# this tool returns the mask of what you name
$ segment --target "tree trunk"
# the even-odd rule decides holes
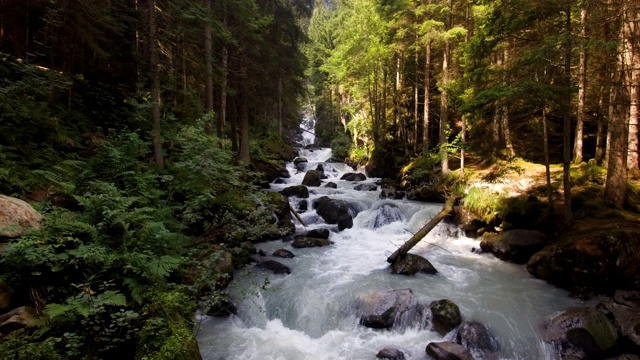
[[[213,82],[213,61],[212,38],[212,33],[210,24],[211,18],[211,0],[204,0],[207,11],[207,18],[205,19],[204,36],[205,60],[205,112],[208,113],[212,112],[214,107]],[[213,133],[213,125],[209,119],[205,125],[205,132],[209,135]],[[221,137],[221,130],[219,127],[217,133],[219,140]]]
[[[623,14],[624,18],[623,24],[624,40],[625,44],[624,49],[625,65],[625,83],[629,90],[629,124],[627,166],[629,170],[638,170],[638,153],[639,149],[638,142],[638,98],[640,86],[640,49],[637,44],[638,32],[638,9],[635,1],[630,1],[625,3],[626,7]]]
[[[220,100],[217,121],[217,128],[218,136],[222,144],[223,144],[222,140],[224,139],[224,130],[227,119],[226,120],[227,110],[227,94],[228,72],[228,60],[229,54],[228,49],[228,45],[225,41],[222,46],[222,55],[221,64],[222,76],[220,88]],[[227,9],[226,0],[223,0],[223,25],[227,26]]]
[[[563,132],[563,178],[564,200],[564,218],[566,225],[572,221],[571,198],[571,181],[570,176],[571,154],[571,93],[568,91],[571,86],[571,53],[572,49],[571,38],[571,15],[570,6],[568,3],[566,10],[566,19],[565,23],[567,38],[565,45],[564,83],[566,88],[566,93],[564,101]]]
[[[239,120],[240,124],[240,141],[239,162],[246,165],[250,162],[249,143],[249,117],[248,110],[249,104],[248,83],[248,79],[246,59],[244,54],[242,54],[240,69],[241,95],[240,93],[240,116]]]
[[[601,116],[598,117],[596,144],[596,149],[595,158],[596,164],[601,165],[604,159],[605,146],[604,141],[606,136],[605,129],[605,125],[603,120]],[[603,97],[604,99],[604,91],[602,86],[600,89],[599,108],[602,109],[604,104]]]
[[[548,202],[551,207],[553,207],[553,201],[551,181],[550,172],[550,162],[548,138],[548,127],[546,113],[546,104],[543,103],[542,116],[544,143],[544,151],[545,167],[547,194]]]
[[[605,199],[614,206],[621,207],[625,204],[627,197],[627,151],[628,127],[625,123],[627,110],[625,106],[627,100],[626,95],[626,90],[623,84],[622,75],[622,64],[616,77],[617,82],[612,85],[612,117],[609,122],[610,148],[609,152],[607,170],[607,176],[605,188]]]
[[[430,78],[431,56],[431,43],[429,40],[426,45],[426,54],[424,82],[424,98],[423,139],[423,152],[426,153],[429,147],[429,126],[430,104]]]
[[[164,159],[162,151],[161,132],[161,117],[160,106],[161,102],[160,93],[160,74],[158,65],[157,46],[157,33],[155,12],[156,0],[149,0],[148,5],[149,37],[149,59],[151,83],[152,121],[151,137],[153,152],[153,157],[155,165],[162,168],[164,167]]]
[[[449,173],[448,154],[448,149],[447,128],[449,113],[449,96],[447,88],[449,81],[449,65],[451,54],[451,45],[449,39],[445,39],[443,55],[442,87],[440,109],[440,119],[439,140],[440,148],[441,166],[442,174],[445,175]],[[451,26],[451,15],[453,8],[452,0],[449,0],[449,12],[444,29],[449,30]]]
[[[239,145],[238,142],[238,135],[237,126],[238,120],[237,113],[238,115],[237,107],[237,103],[238,103],[236,95],[229,95],[229,102],[228,107],[229,109],[228,120],[230,124],[230,131],[231,149],[234,154],[238,154]]]
[[[505,141],[505,145],[507,153],[507,156],[511,158],[515,157],[515,153],[511,137],[509,123],[509,109],[506,103],[503,100],[502,104],[501,119],[501,125],[503,133],[503,137]],[[508,60],[509,56],[508,49],[509,44],[508,43],[503,52],[503,57],[502,64],[503,68],[507,69]],[[503,84],[506,88],[507,83],[505,78],[503,78]]]
[[[574,146],[574,156],[573,161],[576,165],[583,161],[583,143],[584,135],[585,107],[586,80],[587,60],[587,55],[584,43],[586,39],[587,3],[587,1],[583,0],[581,10],[581,25],[580,38],[581,36],[579,59],[579,85],[577,111],[577,119]]]
[[[392,264],[400,258],[406,254],[418,243],[436,226],[453,211],[453,206],[455,201],[455,197],[451,195],[447,200],[442,210],[435,216],[423,227],[404,244],[391,255],[387,258],[387,262]]]

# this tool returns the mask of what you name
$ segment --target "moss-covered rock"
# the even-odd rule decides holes
[[[406,254],[398,258],[391,266],[391,271],[393,274],[410,275],[408,276],[414,275],[419,272],[430,274],[436,274],[437,270],[433,266],[428,260],[418,255],[412,254]]]
[[[532,256],[527,265],[527,270],[536,277],[547,281],[563,288],[583,294],[592,292],[601,293],[613,293],[615,289],[636,288],[640,283],[640,224],[626,221],[607,221],[598,222],[593,221],[576,223],[573,229],[545,248]]]
[[[320,247],[328,246],[332,243],[327,239],[318,238],[304,237],[297,237],[292,243],[293,248],[299,248]]]
[[[490,252],[502,260],[519,264],[523,264],[527,263],[533,254],[541,250],[547,243],[547,237],[544,233],[533,230],[516,229],[503,232],[496,235],[484,235],[480,244],[481,249],[486,252]]]
[[[446,299],[434,301],[429,306],[432,314],[431,321],[433,330],[444,336],[461,324],[462,320],[459,308],[455,303]]]

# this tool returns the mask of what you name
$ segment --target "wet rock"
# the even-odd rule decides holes
[[[307,158],[303,157],[298,157],[293,160],[293,164],[297,166],[298,164],[302,163],[306,163],[308,162]]]
[[[324,166],[322,164],[318,164],[315,170],[318,171],[321,175],[321,179],[327,179],[327,177],[325,173],[324,172]]]
[[[527,265],[527,270],[534,276],[571,291],[583,293],[593,292],[606,294],[613,293],[616,289],[635,288],[640,284],[640,240],[640,224],[624,221],[608,220],[600,223],[592,221],[576,223],[571,231],[532,256]]]
[[[604,314],[611,320],[617,331],[621,336],[625,338],[631,343],[635,344],[635,346],[640,347],[640,306],[630,306],[627,304],[619,302],[617,298],[615,301],[611,300],[606,300],[597,305],[597,309]]]
[[[394,348],[384,348],[377,353],[376,357],[380,359],[397,360],[404,360],[406,359],[405,355],[401,350]]]
[[[323,187],[332,188],[336,189],[337,188],[337,184],[333,183],[334,182],[329,182]]]
[[[21,235],[32,228],[39,229],[43,218],[33,207],[24,201],[19,199],[3,195],[0,195],[0,238],[13,238]]]
[[[272,253],[272,256],[276,257],[285,258],[292,258],[296,256],[290,251],[285,249],[278,249]]]
[[[241,244],[241,249],[245,251],[249,254],[253,255],[257,254],[257,250],[255,246],[252,242],[248,241],[246,241]]]
[[[484,325],[477,321],[473,320],[465,320],[459,327],[456,337],[456,341],[471,351],[480,355],[484,359],[497,359],[500,347],[495,337]]]
[[[483,236],[480,246],[483,251],[492,253],[502,260],[519,264],[526,264],[533,254],[541,250],[547,243],[547,236],[541,232],[533,230],[527,230],[517,229],[503,232],[496,235]]]
[[[308,209],[308,201],[306,200],[301,200],[298,204],[298,211],[301,213],[306,212]]]
[[[360,307],[360,324],[367,327],[374,328],[391,328],[397,318],[405,312],[409,310],[412,303],[412,292],[409,288],[384,292],[373,293],[368,295],[361,299]]]
[[[373,184],[360,184],[354,187],[354,190],[361,191],[376,191],[377,189],[377,185]]]
[[[394,222],[404,220],[405,218],[401,211],[395,204],[389,203],[383,203],[380,205],[375,205],[378,206],[371,209],[374,213],[374,215],[365,220],[363,226],[370,229],[375,229],[386,225]]]
[[[609,321],[605,315],[593,307],[583,307],[581,308],[575,307],[553,315],[548,321],[545,328],[544,337],[544,341],[552,343],[560,348],[561,356],[564,357],[570,354],[580,359],[593,359],[602,358],[606,352],[608,350],[615,346],[618,340],[618,335],[614,326]]]
[[[337,223],[339,231],[341,231],[348,228],[352,228],[353,226],[353,219],[351,215],[347,214],[342,214],[338,219],[338,223]]]
[[[284,184],[287,182],[282,178],[279,177],[272,182],[275,184]]]
[[[41,327],[45,322],[41,319],[40,319],[35,309],[26,306],[22,306],[12,310],[4,314],[0,315],[0,334],[5,335],[11,332],[21,329],[31,329]]]
[[[340,218],[344,215],[355,216],[355,212],[346,201],[336,199],[332,199],[328,197],[324,196],[317,200],[314,204],[317,214],[321,216],[327,224],[337,224]]]
[[[327,239],[328,239],[330,235],[330,231],[327,229],[322,228],[324,229],[313,229],[307,232],[305,236],[314,238]]]
[[[7,283],[1,280],[0,281],[0,309],[5,309],[9,307],[10,307],[13,293],[12,289],[9,287]]]
[[[272,260],[268,260],[261,262],[254,266],[256,268],[274,273],[275,274],[290,274],[291,272],[290,268],[283,264],[279,262]]]
[[[399,191],[392,188],[384,188],[378,196],[382,199],[402,199],[405,197],[405,193],[403,191]]]
[[[283,196],[290,197],[294,196],[300,198],[308,198],[309,196],[309,192],[307,187],[303,185],[298,185],[294,186],[291,186],[284,189],[280,192]]]
[[[307,171],[302,182],[302,185],[304,185],[312,187],[319,187],[321,184],[321,179],[323,174],[318,171],[314,170],[311,170]]]
[[[462,320],[459,308],[456,304],[449,300],[444,299],[442,300],[434,301],[430,304],[432,328],[441,335],[445,335],[461,324]]]
[[[225,288],[233,278],[234,264],[233,255],[224,248],[218,245],[214,245],[209,248],[201,251],[198,255],[198,265],[190,268],[185,281],[190,284],[202,284],[201,287],[195,290],[197,295],[203,294],[212,290],[219,290]],[[212,278],[209,274],[217,274]]]
[[[391,272],[395,274],[408,275],[410,276],[420,272],[428,274],[436,274],[437,270],[433,266],[428,260],[418,255],[412,254],[407,254],[400,257],[391,266]]]
[[[297,237],[292,243],[292,246],[295,248],[322,247],[330,245],[331,243],[328,239],[324,239],[307,237]]]
[[[340,179],[342,180],[349,181],[362,181],[366,180],[366,175],[361,173],[346,173],[342,175]]]
[[[483,235],[487,228],[488,224],[480,220],[476,219],[476,217],[467,207],[458,205],[459,206],[454,206],[453,221],[460,229],[464,231],[465,235],[470,238],[477,238],[482,235]]]
[[[256,171],[263,175],[267,183],[273,182],[278,178],[289,178],[290,174],[286,168],[281,162],[270,160],[264,160],[252,159],[252,164]]]
[[[223,294],[216,298],[211,305],[208,311],[207,310],[207,315],[217,317],[228,317],[233,314],[237,314],[237,308],[234,302],[229,298],[228,294]]]
[[[412,189],[407,195],[408,200],[414,200],[418,201],[436,203],[443,203],[446,201],[445,196],[445,190],[442,186],[433,184],[429,184],[427,185],[423,185],[415,189]]]
[[[437,360],[473,360],[472,355],[468,349],[461,345],[454,342],[447,341],[449,342],[433,342],[428,344],[426,348],[426,353],[430,356]]]
[[[258,255],[262,257],[266,257],[268,255],[264,252],[265,251],[261,249],[259,250],[258,251]]]

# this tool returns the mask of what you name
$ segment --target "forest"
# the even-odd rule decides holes
[[[291,236],[295,231],[286,197],[266,190],[271,182],[289,176],[284,164],[296,158],[302,118],[314,118],[317,146],[333,148],[333,159],[361,168],[368,176],[430,203],[454,196],[484,228],[500,229],[535,206],[534,226],[544,223],[544,231],[557,234],[582,223],[610,218],[640,222],[640,175],[638,121],[640,81],[640,4],[633,0],[201,0],[28,0],[0,0],[0,207],[12,208],[27,201],[35,210],[29,225],[0,222],[0,313],[0,352],[13,359],[184,359],[201,358],[193,333],[195,311],[225,305],[233,270],[251,262],[255,243]],[[531,179],[534,165],[545,166],[534,188],[515,200],[503,194],[480,191],[472,182],[492,183],[508,175]],[[640,282],[636,267],[611,287],[636,288]],[[588,289],[608,293],[617,289],[594,286]]]

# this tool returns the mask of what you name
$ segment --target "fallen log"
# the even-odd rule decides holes
[[[291,213],[293,213],[293,214],[297,219],[303,226],[304,227],[306,227],[306,225],[303,221],[300,216],[293,208],[289,203],[289,208]]]
[[[448,198],[442,210],[415,234],[404,244],[399,248],[390,256],[387,258],[387,262],[393,264],[400,257],[405,255],[410,250],[428,234],[432,229],[452,212],[455,199],[453,196]]]

